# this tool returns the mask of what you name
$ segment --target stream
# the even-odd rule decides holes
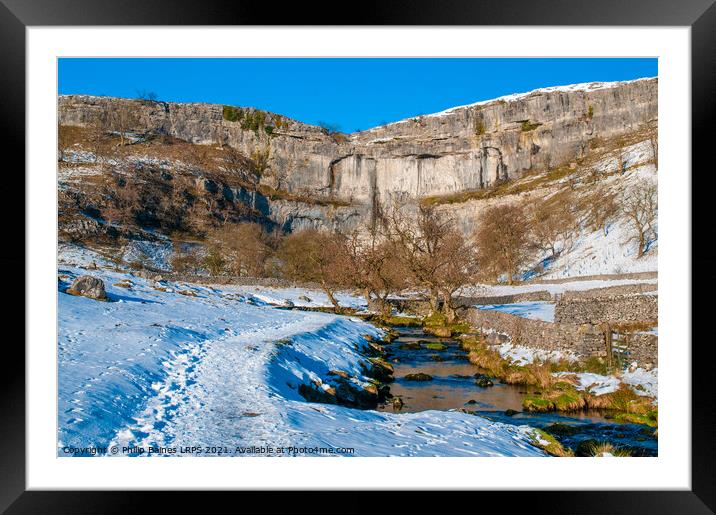
[[[653,428],[637,424],[618,424],[608,419],[606,412],[586,411],[563,413],[538,413],[522,412],[522,399],[533,391],[534,387],[503,384],[492,378],[493,386],[480,387],[476,383],[475,375],[485,372],[469,362],[467,352],[463,350],[457,340],[432,336],[424,333],[421,327],[392,327],[400,335],[391,342],[384,345],[387,353],[385,359],[393,364],[395,381],[388,384],[393,398],[378,407],[378,411],[399,412],[416,412],[428,410],[463,410],[490,420],[515,425],[527,425],[545,430],[551,434],[565,446],[579,453],[579,444],[589,440],[612,443],[615,447],[626,447],[636,456],[656,456],[658,447]],[[418,381],[409,379],[411,374],[428,374],[433,380]]]

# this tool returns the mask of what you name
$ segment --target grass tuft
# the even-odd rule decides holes
[[[573,457],[574,455],[573,451],[564,447],[555,437],[540,429],[534,428],[531,437],[531,443],[535,446],[543,450],[552,456],[561,457]]]
[[[592,457],[604,457],[605,455],[615,457],[632,457],[632,452],[628,449],[614,446],[614,445],[608,442],[595,442],[590,445],[588,451]]]

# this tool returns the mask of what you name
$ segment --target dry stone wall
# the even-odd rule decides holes
[[[455,301],[457,305],[467,307],[477,305],[488,305],[507,304],[520,302],[539,301],[552,301],[552,296],[547,290],[535,291],[515,294],[495,296],[458,297]]]
[[[607,322],[644,321],[658,321],[658,295],[639,295],[629,294],[606,297],[584,298],[574,298],[562,297],[555,306],[555,322],[574,324],[595,324]]]
[[[619,295],[635,294],[656,293],[658,288],[657,284],[647,283],[641,283],[637,284],[631,284],[605,287],[587,290],[582,290],[566,291],[561,294],[560,298],[566,300],[576,299],[597,298],[613,297]]]
[[[594,326],[587,325],[583,326],[551,323],[539,320],[534,320],[491,310],[482,310],[475,308],[469,308],[466,312],[466,320],[476,329],[496,331],[508,335],[513,344],[549,351],[566,351],[581,355],[589,355],[602,353],[606,356],[606,344],[604,333]]]
[[[608,352],[606,332],[610,329],[605,325],[552,323],[539,320],[528,319],[492,310],[482,310],[475,308],[466,308],[461,314],[476,330],[492,331],[506,335],[513,344],[540,350],[569,352],[583,357],[595,356],[606,357]],[[658,339],[654,334],[639,333],[627,336],[630,361],[636,361],[643,365],[658,366]]]
[[[655,367],[658,366],[658,338],[656,335],[647,333],[636,333],[627,336],[627,341],[629,352],[629,360],[638,362],[641,366],[650,365]]]

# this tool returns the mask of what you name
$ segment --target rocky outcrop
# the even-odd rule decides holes
[[[485,188],[504,180],[519,177],[528,170],[546,169],[576,160],[585,155],[591,140],[614,138],[634,130],[646,121],[657,118],[657,82],[655,78],[620,83],[579,85],[539,90],[409,119],[349,135],[331,134],[320,128],[256,109],[206,104],[182,104],[86,96],[60,96],[59,101],[59,122],[64,125],[84,126],[98,124],[107,127],[109,112],[125,111],[133,132],[167,134],[196,144],[228,145],[250,156],[265,156],[267,164],[261,180],[265,184],[321,202],[297,202],[278,198],[267,201],[265,208],[273,221],[289,229],[331,226],[349,228],[370,217],[377,207],[439,195],[446,195]]]
[[[83,275],[74,280],[70,287],[66,291],[68,294],[87,297],[96,300],[106,301],[107,297],[104,284],[101,279],[88,275]]]

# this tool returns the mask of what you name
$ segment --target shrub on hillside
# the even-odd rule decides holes
[[[518,204],[514,203],[490,207],[481,215],[476,235],[476,239],[478,251],[478,260],[483,272],[490,275],[496,280],[504,273],[507,277],[508,284],[512,284],[515,277],[523,266],[527,264],[531,256],[530,228],[525,208]]]

